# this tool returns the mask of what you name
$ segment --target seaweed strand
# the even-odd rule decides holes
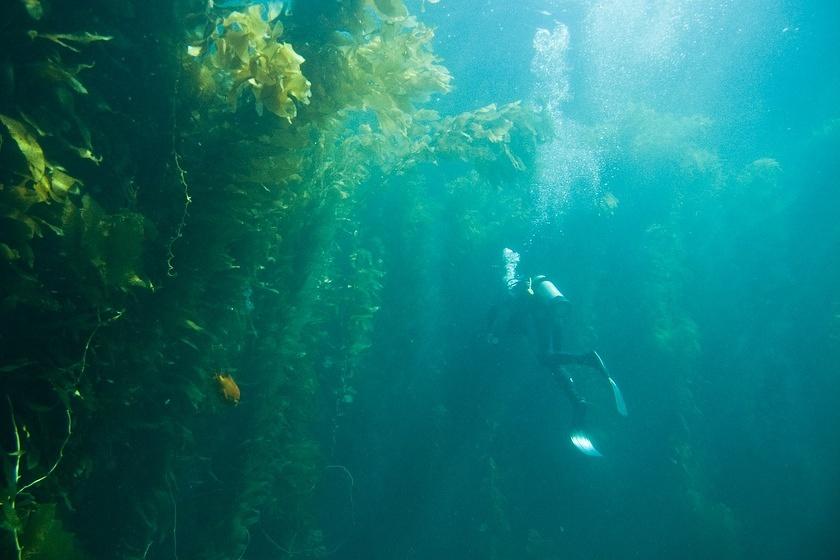
[[[23,453],[20,432],[17,422],[11,397],[7,396],[15,440],[15,451],[8,455],[15,457],[15,463],[12,472],[12,479],[13,489],[9,496],[9,506],[16,513],[16,505],[17,499],[22,493],[47,479],[57,468],[64,456],[64,450],[72,434],[72,417],[69,406],[66,410],[67,420],[67,434],[59,450],[56,460],[45,474],[20,487],[17,486],[22,477],[20,470]],[[11,529],[13,536],[18,560],[23,559],[23,547],[20,540],[21,527],[16,523]]]
[[[17,495],[41,482],[50,476],[56,469],[62,460],[64,455],[64,450],[72,434],[72,417],[70,408],[68,406],[65,410],[67,419],[67,433],[59,449],[58,455],[55,461],[49,470],[45,474],[20,488],[16,493]],[[16,437],[18,437],[18,447],[19,445],[19,438],[17,435],[17,428],[15,425]],[[18,463],[20,459],[18,456]]]
[[[167,487],[168,485],[170,499],[172,503],[173,513],[172,533],[173,545],[173,556],[174,560],[178,560],[178,556],[177,552],[178,548],[177,541],[177,502],[173,490],[174,475],[170,473],[167,479]]]
[[[173,236],[169,241],[167,247],[167,276],[172,277],[176,277],[174,262],[175,257],[174,252],[174,244],[183,237],[183,229],[185,229],[189,206],[192,202],[189,186],[186,178],[187,172],[182,165],[181,156],[177,150],[177,142],[176,138],[177,124],[177,102],[179,87],[180,71],[175,79],[174,89],[172,99],[172,152],[174,161],[178,175],[179,182],[183,189],[184,203],[180,220]]]
[[[14,494],[9,496],[11,509],[15,511],[15,505],[16,499],[19,493],[16,488],[17,484],[20,479],[20,465],[22,454],[20,436],[14,412],[13,404],[10,397],[7,394],[7,400],[9,404],[12,423],[14,431],[16,447],[15,452],[10,454],[15,457],[15,465],[12,473],[15,490]],[[12,528],[16,550],[18,560],[22,559],[22,548],[19,536],[20,530],[17,525]]]
[[[87,368],[87,357],[93,339],[101,327],[121,318],[125,311],[124,309],[119,311],[112,317],[102,322],[100,311],[97,308],[97,324],[91,332],[86,341],[82,355],[79,373],[75,380],[75,384],[78,397],[79,395],[78,390],[80,382]]]

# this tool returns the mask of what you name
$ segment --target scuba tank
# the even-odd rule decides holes
[[[535,296],[538,302],[543,305],[550,306],[554,311],[564,315],[570,306],[570,302],[567,297],[563,295],[553,282],[543,275],[539,275],[528,279],[528,293]]]

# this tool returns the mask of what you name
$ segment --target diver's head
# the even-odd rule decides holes
[[[570,307],[570,302],[555,285],[553,282],[543,275],[538,275],[530,279],[530,283],[529,290],[540,304],[549,308],[555,313],[560,316],[566,316]]]

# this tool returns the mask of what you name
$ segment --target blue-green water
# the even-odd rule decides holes
[[[250,20],[228,20],[249,3],[135,2],[83,2],[76,10],[48,2],[8,2],[3,29],[0,166],[0,234],[2,295],[0,441],[4,449],[1,558],[296,559],[831,559],[840,556],[840,294],[840,128],[839,7],[834,2],[643,0],[461,0],[361,2],[298,1],[278,13],[258,7]],[[599,351],[625,396],[629,415],[617,415],[610,388],[592,367],[566,366],[588,404],[585,429],[603,457],[587,457],[571,444],[573,405],[534,349],[540,326],[491,331],[487,315],[512,301],[505,287],[505,247],[519,252],[521,279],[545,273],[572,302],[562,330],[564,352]],[[232,374],[242,395],[224,393],[216,374]],[[233,36],[258,26],[236,58]]]
[[[571,558],[831,558],[839,551],[833,528],[838,518],[837,303],[831,293],[840,278],[837,219],[838,77],[836,58],[838,11],[831,3],[749,2],[621,2],[470,2],[429,7],[429,19],[438,25],[439,49],[456,77],[456,91],[440,103],[460,110],[470,104],[529,97],[556,103],[558,139],[538,151],[533,202],[546,204],[546,214],[524,234],[500,240],[527,253],[533,270],[551,274],[578,306],[576,344],[600,349],[623,384],[632,414],[625,422],[605,413],[606,457],[595,461],[575,454],[564,437],[569,407],[558,390],[514,349],[490,357],[475,339],[482,300],[472,285],[496,261],[462,265],[467,279],[451,298],[472,308],[441,311],[449,327],[439,364],[428,366],[447,381],[422,380],[424,357],[418,357],[418,382],[443,400],[453,429],[442,445],[426,435],[430,412],[421,398],[394,436],[389,430],[382,459],[367,533],[346,557],[492,557],[486,534],[516,541],[498,557]],[[363,429],[378,433],[416,397],[401,394]],[[534,39],[540,32],[557,52],[535,56]],[[597,207],[607,192],[617,197],[616,208]],[[395,541],[384,551],[375,543],[385,532]],[[608,406],[606,389],[596,385],[594,398]],[[673,444],[685,437],[691,449]]]

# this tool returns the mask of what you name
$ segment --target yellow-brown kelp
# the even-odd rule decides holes
[[[363,217],[390,207],[399,188],[406,192],[395,225],[406,244],[420,237],[423,219],[450,211],[430,212],[423,169],[449,159],[462,170],[445,180],[459,217],[452,220],[454,235],[475,240],[501,176],[514,180],[528,172],[528,151],[538,135],[533,114],[520,104],[487,107],[449,118],[423,107],[431,98],[450,92],[452,77],[433,51],[434,31],[413,17],[399,0],[358,0],[340,3],[300,3],[292,14],[269,13],[257,4],[234,9],[182,1],[163,10],[121,2],[90,16],[53,3],[36,26],[20,4],[14,34],[0,40],[26,45],[9,64],[17,84],[3,110],[0,202],[4,337],[16,351],[4,357],[2,387],[11,396],[17,420],[32,430],[25,452],[50,467],[63,449],[62,462],[15,508],[22,521],[1,545],[30,547],[24,518],[52,524],[56,536],[75,530],[73,545],[103,559],[160,555],[217,559],[242,556],[251,547],[318,557],[328,549],[312,500],[332,444],[318,430],[326,425],[334,435],[365,381],[367,352],[373,345],[388,265],[398,258]],[[221,363],[235,371],[242,387],[259,387],[243,406],[222,413],[207,374]],[[103,536],[96,521],[107,518],[112,531]],[[30,476],[41,477],[44,466],[33,461]],[[72,412],[72,438],[64,419]]]
[[[228,88],[227,99],[234,110],[243,91],[248,89],[252,92],[259,114],[264,109],[291,122],[297,114],[296,103],[308,104],[311,95],[310,84],[301,71],[301,64],[305,61],[289,43],[279,42],[284,30],[282,21],[269,15],[263,16],[263,6],[253,4],[243,12],[234,11],[219,21],[211,33],[200,46],[192,46],[187,50],[190,54],[199,58],[204,72],[210,65],[221,73],[219,78]]]

